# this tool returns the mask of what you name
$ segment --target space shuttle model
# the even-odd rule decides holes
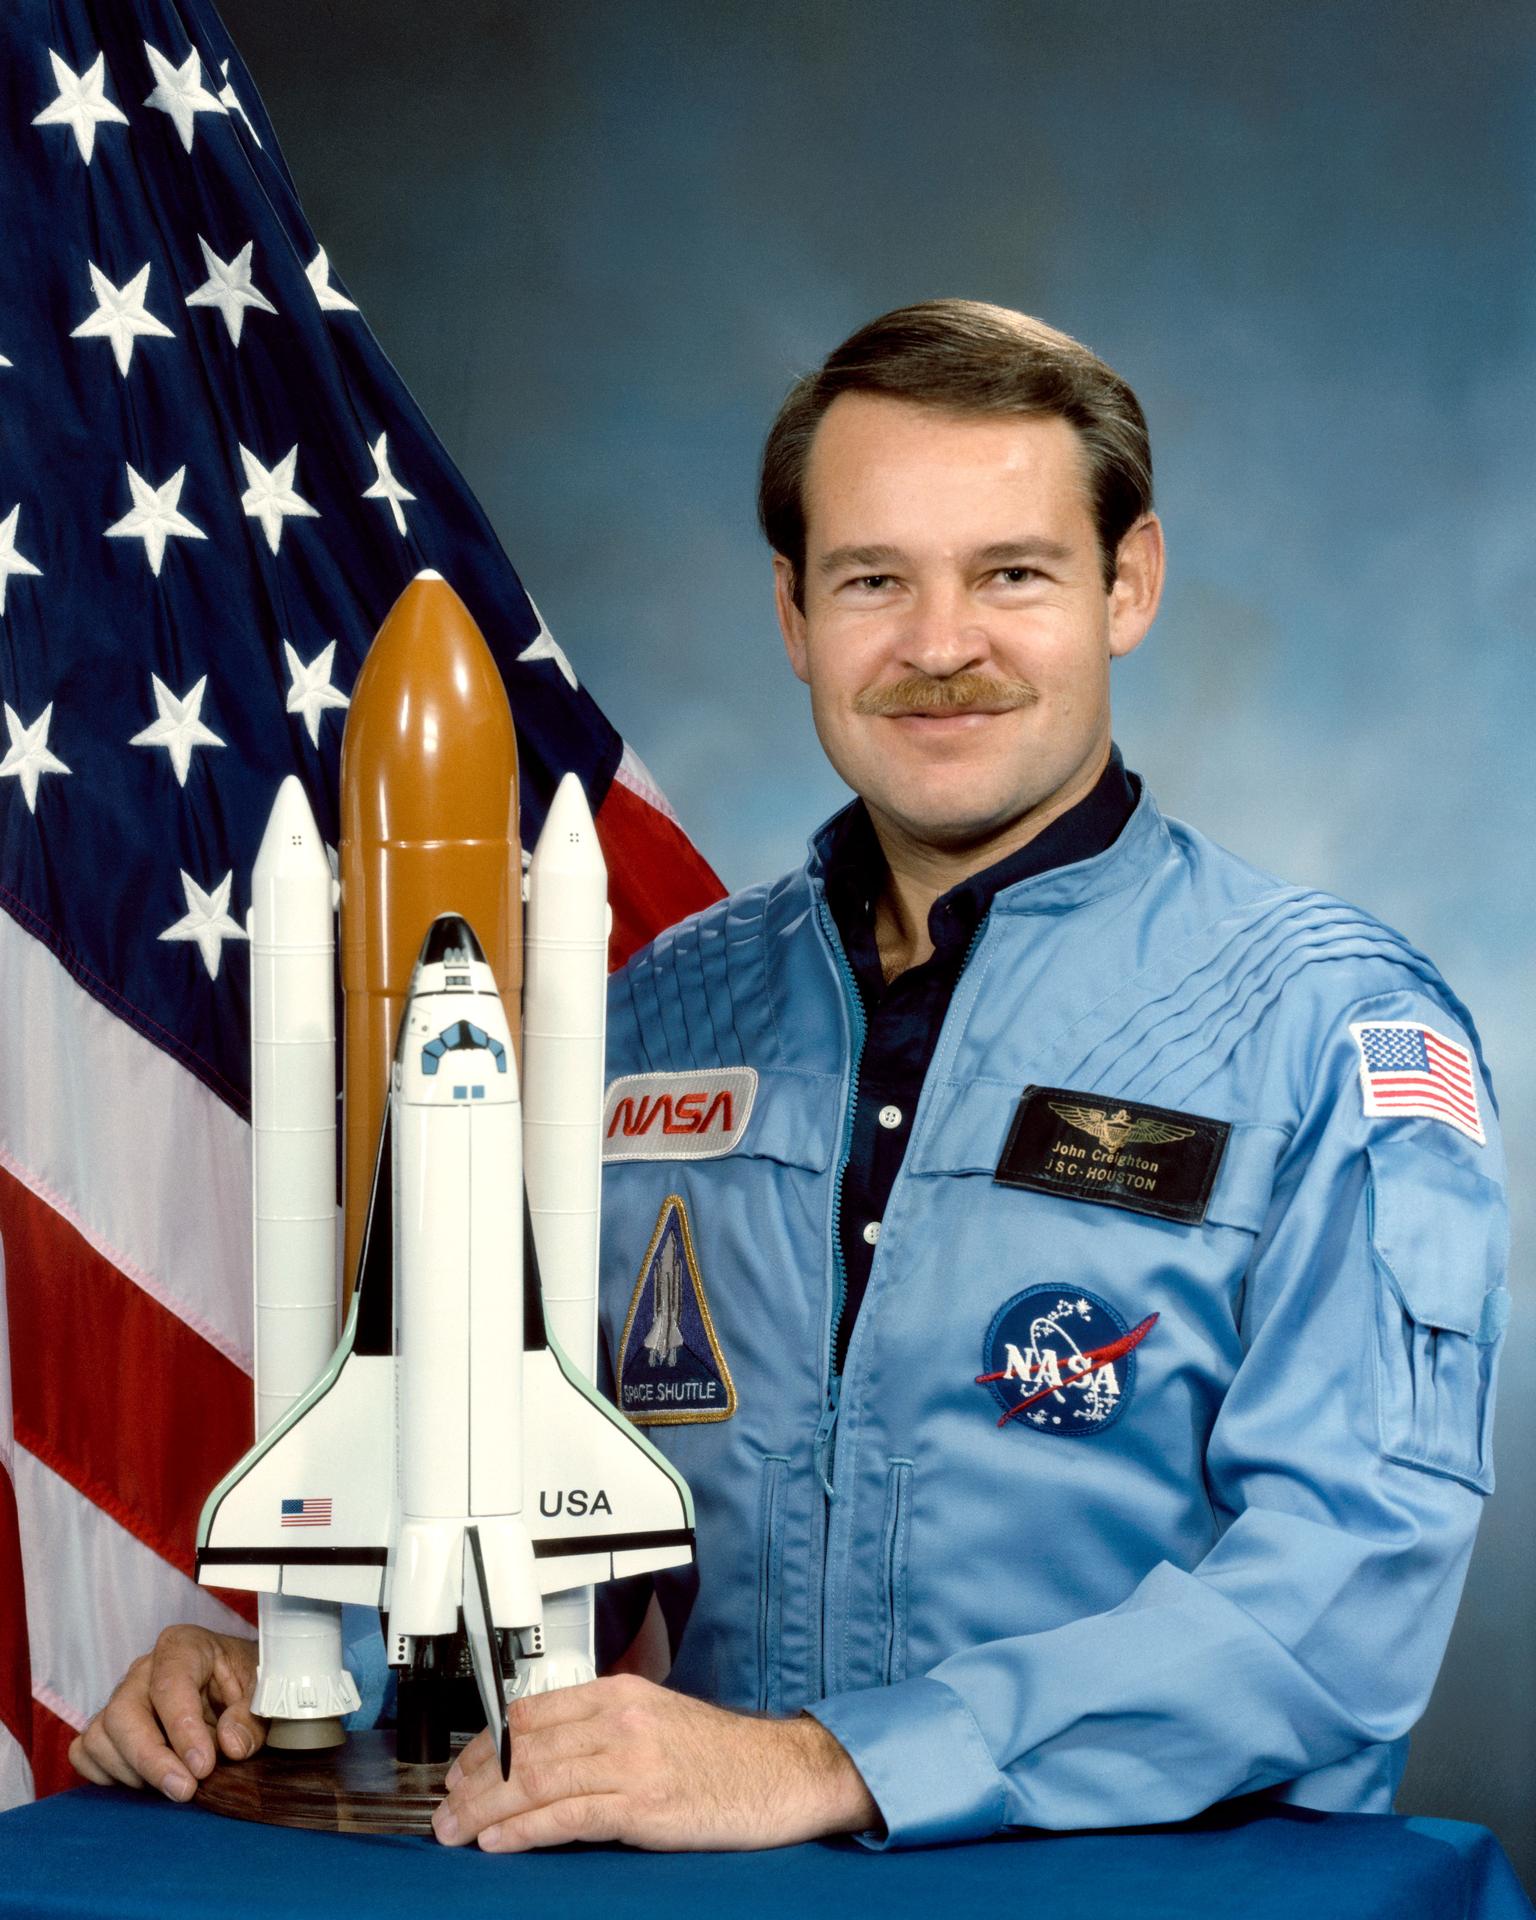
[[[382,627],[357,680],[343,744],[340,912],[345,1035],[344,1272],[351,1282],[337,1343],[333,881],[321,836],[298,780],[282,783],[255,866],[252,909],[257,1443],[209,1495],[198,1529],[198,1580],[260,1594],[261,1657],[254,1711],[274,1717],[272,1740],[294,1746],[334,1744],[358,1695],[341,1659],[340,1602],[379,1607],[400,1685],[399,1757],[444,1760],[466,1672],[507,1761],[506,1708],[514,1698],[593,1677],[591,1587],[693,1558],[693,1510],[685,1482],[593,1387],[608,913],[604,863],[580,781],[561,781],[528,869],[525,941],[514,728],[500,675],[467,610],[438,575],[411,582]]]

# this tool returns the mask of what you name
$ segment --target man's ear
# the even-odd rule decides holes
[[[805,616],[795,597],[796,577],[790,561],[776,553],[773,557],[775,609],[789,662],[796,676],[803,682],[809,683]]]
[[[1137,647],[1152,625],[1160,602],[1165,572],[1165,552],[1162,528],[1156,515],[1148,513],[1135,523],[1122,539],[1117,554],[1117,574],[1109,592],[1109,650],[1112,657],[1124,657]]]

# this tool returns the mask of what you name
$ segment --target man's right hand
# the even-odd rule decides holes
[[[257,1642],[182,1624],[162,1631],[152,1652],[134,1661],[104,1707],[70,1745],[69,1759],[76,1771],[93,1784],[155,1788],[176,1802],[191,1799],[198,1781],[214,1771],[218,1750],[232,1760],[245,1760],[264,1743],[267,1725],[248,1710],[257,1675]]]

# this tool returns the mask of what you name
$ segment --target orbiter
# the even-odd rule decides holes
[[[326,1744],[357,1695],[341,1664],[338,1603],[377,1605],[385,1618],[388,1661],[400,1671],[400,1757],[446,1759],[463,1648],[507,1766],[506,1706],[519,1694],[592,1678],[590,1587],[601,1581],[684,1563],[693,1556],[693,1507],[684,1481],[593,1387],[607,911],[605,868],[580,781],[562,780],[528,871],[528,963],[520,1031],[500,986],[523,978],[515,747],[502,684],[480,633],[448,585],[430,573],[411,583],[383,626],[356,684],[343,748],[341,902],[346,1025],[347,1242],[358,1250],[343,1334],[316,1379],[297,1393],[294,1368],[313,1370],[335,1325],[334,1088],[329,864],[301,786],[283,782],[258,862],[252,915],[258,1442],[209,1495],[198,1530],[199,1581],[262,1594],[258,1710],[281,1715],[287,1744]],[[359,1141],[372,1136],[371,1169],[358,1173]]]

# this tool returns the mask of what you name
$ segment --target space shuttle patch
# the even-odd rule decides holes
[[[682,1196],[669,1195],[662,1206],[628,1311],[620,1347],[616,1397],[620,1410],[638,1426],[720,1422],[736,1412],[737,1394],[714,1328]]]

